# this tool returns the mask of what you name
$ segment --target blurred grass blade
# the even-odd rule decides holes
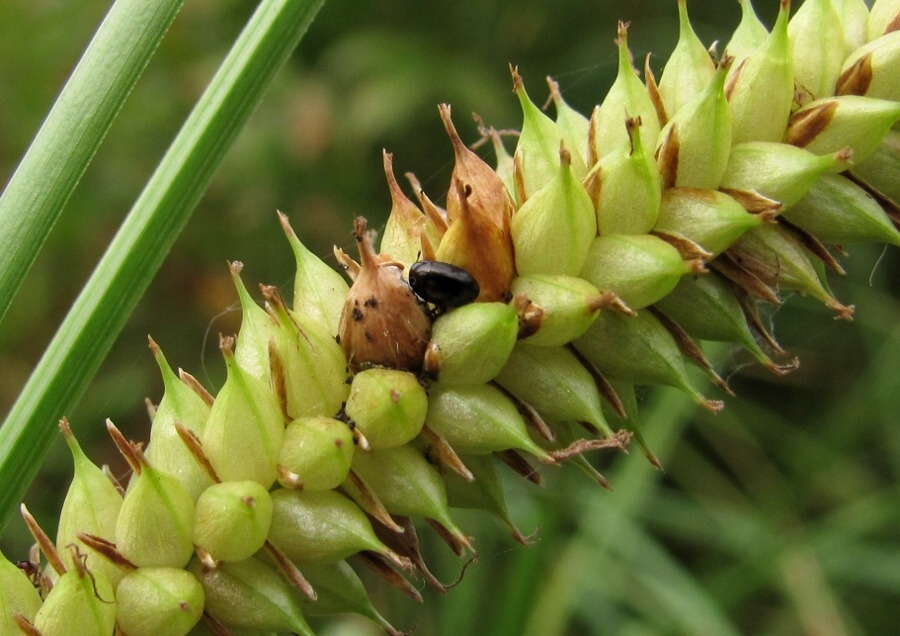
[[[117,0],[110,9],[9,182],[0,199],[0,304],[0,322],[63,207],[86,169],[115,117],[185,0]]]
[[[286,60],[325,0],[263,0],[257,9],[156,170],[66,318],[0,430],[0,517],[1,530],[40,466],[55,433],[58,419],[76,403],[198,202],[222,156],[254,108],[275,73]]]

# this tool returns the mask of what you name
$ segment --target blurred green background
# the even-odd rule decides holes
[[[787,378],[775,378],[731,349],[715,351],[737,395],[718,416],[697,411],[687,398],[665,389],[647,392],[642,406],[647,436],[666,469],[656,473],[637,451],[603,467],[615,491],[601,491],[574,468],[548,471],[541,489],[509,480],[510,507],[523,533],[540,532],[531,548],[518,547],[491,518],[460,512],[460,525],[475,536],[480,559],[445,597],[425,590],[426,604],[418,605],[377,583],[372,588],[376,604],[401,630],[417,626],[417,634],[885,634],[900,631],[900,262],[897,250],[852,246],[845,277],[831,282],[839,300],[858,305],[855,323],[834,322],[830,312],[810,299],[793,298],[776,312],[776,335],[802,367]],[[497,128],[519,127],[519,107],[511,91],[508,63],[518,64],[533,100],[544,101],[547,74],[559,80],[568,102],[586,114],[602,98],[615,73],[615,20],[632,20],[629,42],[637,60],[652,51],[657,73],[678,36],[675,0],[410,2],[330,0],[227,157],[208,192],[78,407],[68,417],[94,460],[124,470],[101,426],[108,416],[133,439],[147,438],[148,420],[143,398],[160,399],[161,382],[145,341],[151,333],[173,363],[215,388],[224,376],[215,335],[236,332],[240,318],[225,261],[242,260],[245,280],[289,287],[294,264],[274,211],[285,211],[304,242],[330,263],[332,243],[350,249],[350,219],[362,213],[378,228],[391,206],[381,170],[380,149],[392,151],[397,174],[412,170],[439,203],[449,179],[452,153],[437,115],[436,103],[449,102],[464,140],[477,140],[472,111]],[[5,414],[93,266],[254,6],[233,0],[189,0],[122,112],[53,232],[0,331],[0,414]],[[108,6],[99,0],[6,0],[0,4],[0,180],[7,180]],[[59,441],[26,499],[31,510],[50,532],[71,472],[68,452]],[[740,17],[737,2],[692,2],[693,25],[704,42],[726,41]],[[454,581],[462,564],[423,527],[428,556],[440,578]],[[2,551],[13,560],[24,557],[30,541],[18,519],[2,535]],[[321,634],[360,634],[370,627],[353,619],[318,623]],[[778,5],[772,0],[757,8],[770,25]]]

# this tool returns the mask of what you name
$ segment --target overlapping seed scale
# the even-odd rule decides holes
[[[859,242],[899,244],[897,184],[900,180],[900,107],[896,2],[877,0],[869,13],[862,2],[806,2],[792,17],[786,0],[770,32],[744,0],[742,21],[719,57],[692,30],[685,1],[679,0],[679,41],[658,82],[647,63],[642,75],[632,67],[625,24],[617,25],[618,77],[589,117],[574,110],[551,79],[556,120],[534,105],[517,70],[512,74],[524,121],[512,155],[497,130],[485,130],[498,155],[495,169],[462,143],[446,104],[439,109],[456,158],[443,210],[414,182],[418,204],[403,195],[387,151],[383,162],[393,203],[378,254],[364,218],[354,224],[360,259],[334,249],[349,283],[299,242],[285,215],[279,216],[298,265],[290,307],[275,287],[264,287],[261,305],[242,284],[240,262],[230,265],[244,317],[239,333],[220,342],[229,377],[215,399],[187,373],[174,374],[156,343],[150,343],[162,372],[166,393],[152,412],[151,443],[146,454],[108,424],[117,445],[135,472],[126,492],[110,484],[66,432],[77,465],[55,545],[33,529],[56,575],[34,579],[45,592],[43,604],[21,573],[0,562],[5,604],[17,617],[0,616],[0,628],[35,625],[47,635],[73,628],[62,616],[88,616],[78,633],[110,634],[114,617],[125,633],[312,632],[304,617],[351,611],[368,617],[391,634],[401,633],[379,614],[350,564],[366,563],[404,593],[422,600],[410,577],[446,589],[424,564],[413,519],[423,519],[459,554],[474,554],[473,540],[453,521],[453,507],[481,509],[498,518],[516,541],[527,543],[507,508],[497,471],[504,466],[539,484],[535,463],[571,463],[601,485],[609,485],[584,454],[601,449],[624,449],[633,437],[653,464],[659,463],[639,433],[635,385],[674,385],[712,411],[723,406],[696,387],[687,367],[699,366],[719,391],[731,392],[704,355],[700,341],[730,341],[778,375],[796,367],[759,320],[758,303],[780,303],[786,290],[809,294],[848,320],[854,312],[831,295],[823,271],[843,271],[827,246]],[[410,286],[408,270],[416,259],[436,262]]]

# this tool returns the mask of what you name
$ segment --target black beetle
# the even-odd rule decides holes
[[[409,269],[409,284],[419,298],[440,308],[458,307],[470,303],[478,297],[480,290],[479,284],[469,272],[462,268],[445,262],[422,260],[412,264]]]

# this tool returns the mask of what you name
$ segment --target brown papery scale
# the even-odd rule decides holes
[[[360,255],[360,268],[349,291],[340,320],[339,339],[347,357],[350,370],[355,372],[368,367],[378,366],[415,372],[420,370],[425,349],[430,339],[431,321],[424,306],[401,276],[403,265],[382,255],[378,258],[374,251],[372,234],[366,232],[366,220],[359,216],[354,222],[354,235],[357,241]]]
[[[455,163],[447,198],[447,210],[449,218],[449,227],[442,237],[435,256],[436,260],[461,267],[469,272],[479,283],[479,302],[508,301],[510,283],[516,274],[510,225],[513,204],[505,185],[491,167],[465,146],[452,123],[449,105],[440,106],[439,112],[454,149]]]

